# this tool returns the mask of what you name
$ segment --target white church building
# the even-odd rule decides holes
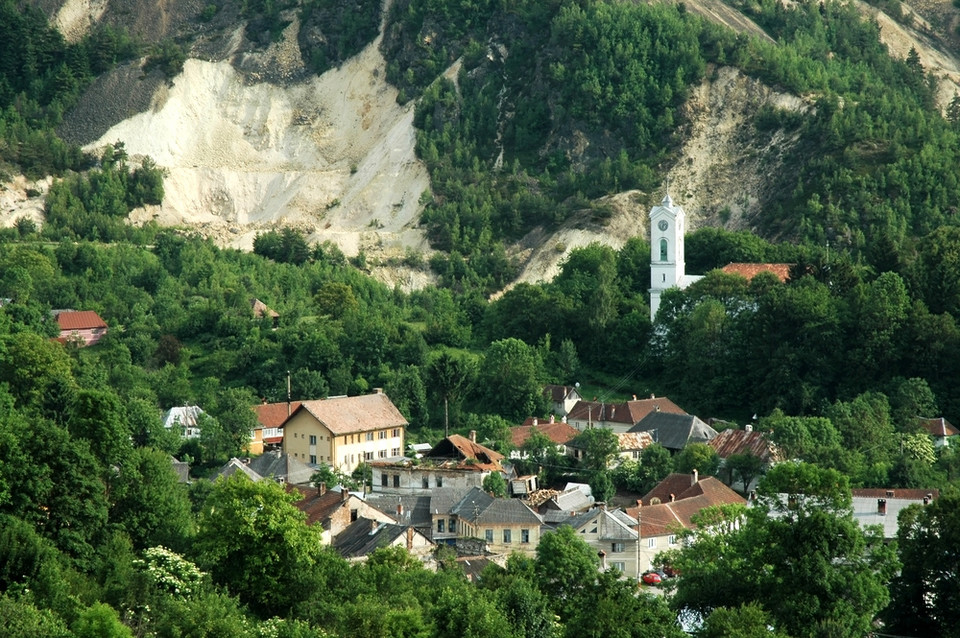
[[[650,305],[651,321],[654,321],[660,305],[661,295],[665,290],[672,288],[685,288],[703,277],[698,275],[685,275],[684,250],[685,213],[682,207],[675,205],[668,192],[660,203],[652,208],[649,215],[650,222],[651,270]]]

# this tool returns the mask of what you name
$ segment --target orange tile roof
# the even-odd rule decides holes
[[[718,505],[747,503],[744,498],[713,477],[707,477],[690,487],[683,496],[672,502],[667,501],[659,504],[627,508],[626,513],[633,518],[640,516],[641,536],[645,537],[666,535],[674,532],[679,528],[694,528],[692,517],[705,508]],[[690,475],[670,475],[684,477],[689,484]]]
[[[532,435],[534,431],[540,432],[557,445],[562,445],[579,435],[579,430],[567,423],[560,422],[546,423],[542,423],[518,426],[511,428],[511,444],[517,448],[521,447]]]
[[[302,401],[293,401],[288,404],[287,402],[273,403],[264,403],[253,407],[260,425],[266,428],[270,428],[281,427],[288,417],[294,413],[301,405]]]
[[[773,274],[782,282],[786,282],[789,278],[790,269],[795,264],[781,263],[731,263],[721,269],[724,273],[740,275],[749,281],[762,272],[768,272]]]
[[[94,311],[61,311],[56,316],[57,321],[61,330],[79,330],[97,328],[107,328],[108,326],[100,316]]]
[[[940,418],[920,419],[920,424],[931,436],[942,437],[947,437],[954,436],[960,433],[951,423],[941,416]]]

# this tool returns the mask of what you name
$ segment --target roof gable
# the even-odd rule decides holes
[[[272,428],[281,427],[286,420],[300,407],[302,401],[293,401],[292,402],[266,403],[254,406],[253,409],[261,426],[268,428]]]
[[[349,434],[393,427],[404,427],[409,424],[396,407],[385,394],[379,392],[371,394],[351,397],[342,397],[319,400],[303,401],[293,414],[298,414],[302,411],[306,411],[335,435]]]
[[[940,418],[920,419],[918,423],[932,436],[943,438],[948,437],[955,436],[960,433],[951,423],[941,416]]]
[[[505,457],[501,454],[461,435],[453,434],[440,441],[437,445],[424,455],[424,459],[450,459],[471,465],[480,470],[500,471],[502,469],[500,463]]]
[[[520,524],[539,525],[543,522],[542,518],[519,499],[509,499],[495,498],[478,488],[472,488],[451,510],[452,514],[469,521],[473,524],[508,525]]]
[[[633,432],[649,431],[656,442],[669,449],[676,450],[682,449],[689,443],[701,442],[705,443],[717,436],[717,432],[711,427],[695,416],[686,414],[674,414],[662,412],[651,412],[628,431]]]
[[[104,320],[94,311],[75,311],[66,310],[56,313],[56,319],[61,331],[79,330],[101,328],[106,328],[108,327]]]
[[[538,432],[546,436],[549,440],[558,445],[562,445],[574,438],[579,434],[579,430],[565,422],[549,422],[511,427],[511,443],[514,447],[519,448],[532,436],[534,432]]]

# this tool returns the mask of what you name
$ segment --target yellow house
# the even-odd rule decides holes
[[[342,473],[349,474],[362,462],[401,457],[403,453],[405,430],[408,422],[385,394],[378,390],[374,394],[352,397],[342,397],[319,400],[303,401],[284,423],[283,451],[308,464],[327,464]]]

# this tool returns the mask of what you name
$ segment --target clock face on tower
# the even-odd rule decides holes
[[[668,227],[668,223],[666,220],[662,220],[658,223],[658,227],[660,231],[666,231]]]

